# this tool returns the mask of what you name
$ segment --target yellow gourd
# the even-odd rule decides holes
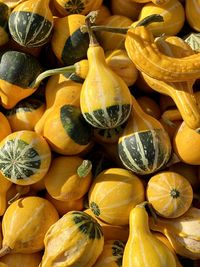
[[[200,10],[200,1],[198,0],[186,0],[185,3],[185,9],[186,17],[187,21],[191,28],[198,32],[200,31],[199,14],[200,16],[199,8]]]
[[[144,188],[143,184],[139,178],[134,174],[126,169],[118,168],[111,168],[106,170],[105,170],[96,176],[90,188],[89,193],[89,206],[93,213],[100,219],[109,224],[120,225],[124,225],[128,224],[130,210],[138,204],[144,200]]]
[[[120,15],[125,16],[133,20],[133,21],[137,20],[139,13],[142,7],[143,6],[139,3],[135,3],[131,0],[125,0],[127,1],[121,0],[111,0],[110,8],[112,12],[113,15]]]
[[[159,119],[161,117],[161,113],[160,108],[156,101],[157,100],[155,100],[149,96],[141,96],[137,98],[137,101],[140,106],[144,111],[144,112],[157,119]]]
[[[43,249],[44,247],[43,239],[49,227],[57,221],[59,217],[57,212],[53,205],[47,200],[43,198],[34,196],[21,198],[14,202],[9,206],[4,214],[2,221],[3,240],[2,244],[2,248],[0,251],[0,255],[1,257],[11,252],[14,253],[32,253],[37,252]]]
[[[180,216],[184,214],[190,207],[192,203],[193,197],[193,191],[191,186],[187,179],[183,176],[175,172],[169,171],[162,171],[151,177],[148,182],[146,192],[147,198],[155,210],[160,216],[168,218],[175,218]]]
[[[8,191],[12,184],[12,182],[8,180],[0,173],[0,185],[1,183],[0,192],[0,215],[1,217],[4,213],[7,207],[6,198],[7,191]]]
[[[70,201],[77,200],[81,198],[86,194],[89,189],[92,179],[92,175],[91,168],[92,170],[92,165],[91,161],[87,160],[83,160],[83,159],[77,156],[66,157],[57,157],[53,159],[51,165],[47,174],[45,175],[44,180],[45,186],[49,194],[54,198],[58,200],[65,201]]]
[[[97,25],[103,23],[104,20],[110,16],[111,16],[111,14],[110,10],[107,5],[102,4],[98,10],[98,13],[95,21],[95,25],[96,23]]]
[[[0,267],[10,267],[8,265],[2,262],[0,262]]]
[[[11,128],[8,120],[5,115],[1,112],[0,113],[0,141],[6,137],[10,134],[11,134]]]
[[[164,266],[176,267],[176,262],[173,254],[168,248],[168,247],[155,237],[150,231],[148,223],[148,214],[145,208],[144,204],[140,204],[131,210],[130,215],[129,223],[130,231],[129,238],[125,246],[122,266],[125,267],[166,267]]]
[[[1,258],[0,260],[4,263],[11,267],[28,267],[26,266],[33,267],[38,267],[38,266],[41,261],[41,259],[42,257],[40,252],[36,252],[38,253],[33,253],[29,254],[21,253],[8,254],[2,257]]]

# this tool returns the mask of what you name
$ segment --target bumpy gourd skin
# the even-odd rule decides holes
[[[194,79],[198,79],[200,76],[200,53],[189,56],[182,58],[176,58],[167,56],[163,53],[159,51],[158,47],[154,41],[154,38],[152,34],[148,29],[143,26],[139,26],[134,28],[129,29],[125,41],[125,47],[129,56],[135,64],[139,70],[143,72],[153,78],[169,82],[177,82],[189,80]]]

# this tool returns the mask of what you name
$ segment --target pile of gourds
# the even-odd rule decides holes
[[[0,217],[0,266],[21,267],[145,267],[200,267],[200,91],[199,87],[200,69],[200,23],[199,19],[200,1],[194,0],[87,0],[0,0]]]

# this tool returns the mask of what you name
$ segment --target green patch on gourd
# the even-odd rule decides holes
[[[96,216],[98,217],[100,214],[100,209],[98,205],[94,202],[91,202],[90,204],[90,208],[95,215]]]
[[[80,0],[70,0],[66,2],[65,5],[65,10],[70,14],[80,14],[84,9],[84,3]]]

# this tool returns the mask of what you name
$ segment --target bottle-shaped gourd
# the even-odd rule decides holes
[[[96,39],[90,27],[89,23],[86,18],[86,22],[89,33],[90,39],[90,44],[87,52],[89,67],[89,71],[83,84],[80,99],[81,110],[84,117],[88,123],[95,127],[104,129],[109,128],[113,128],[118,126],[125,122],[128,118],[130,114],[131,108],[131,95],[129,89],[126,84],[118,75],[113,72],[106,62],[103,48],[99,44]]]

